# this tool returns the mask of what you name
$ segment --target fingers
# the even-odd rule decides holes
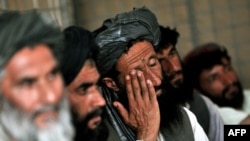
[[[146,100],[154,98],[156,94],[155,93],[154,87],[152,83],[152,81],[148,80],[146,81],[142,71],[134,70],[132,70],[129,75],[128,74],[125,78],[126,82],[126,88],[128,96],[129,99],[133,99],[133,100],[137,99],[137,101],[140,100]]]
[[[133,90],[131,82],[131,77],[128,75],[127,74],[125,78],[126,82],[126,90],[128,98],[129,100],[130,98],[129,102],[130,100],[134,101],[134,97]]]
[[[131,78],[131,82],[133,90],[134,98],[138,100],[142,99],[141,98],[141,92],[140,83],[138,79],[139,75],[141,76],[142,75],[141,72],[135,71],[137,70],[132,70],[130,74]]]
[[[137,71],[139,84],[140,84],[141,93],[141,97],[142,96],[144,100],[148,100],[149,98],[148,94],[149,96],[148,92],[149,93],[147,84],[146,83],[145,76],[144,78],[143,72],[139,71]]]
[[[147,79],[146,81],[148,90],[149,92],[149,99],[152,100],[156,100],[156,96],[155,89],[153,85],[151,80]]]
[[[129,116],[128,112],[125,108],[120,102],[116,101],[114,102],[113,103],[114,107],[116,107],[116,108],[122,117],[125,122],[128,122],[129,120]]]

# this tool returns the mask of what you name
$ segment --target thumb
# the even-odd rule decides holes
[[[120,114],[125,122],[128,122],[129,121],[128,116],[128,112],[120,102],[116,101],[114,103],[113,101],[113,106],[117,109]]]

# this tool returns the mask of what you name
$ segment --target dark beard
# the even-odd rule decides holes
[[[75,134],[74,141],[93,141],[106,140],[108,136],[108,130],[103,121],[100,124],[96,129],[89,129],[88,126],[88,121],[94,116],[100,112],[101,111],[96,110],[89,114],[85,119],[81,120],[77,114],[71,110],[71,112],[73,119],[73,124],[75,128]]]
[[[159,96],[157,98],[160,110],[161,122],[161,127],[165,127],[169,128],[170,132],[172,129],[170,128],[175,127],[172,125],[178,125],[176,124],[182,125],[182,117],[181,108],[179,104],[179,101],[176,100],[176,90],[171,84],[166,75],[163,75],[163,79],[161,87],[162,89],[162,94]]]
[[[178,103],[179,104],[183,105],[183,107],[186,103],[187,102],[192,101],[193,99],[193,88],[191,83],[189,82],[192,82],[188,80],[191,79],[186,76],[189,76],[185,73],[185,69],[183,72],[183,81],[179,86],[178,88],[174,88],[174,92],[175,94],[174,98]]]
[[[241,109],[242,108],[244,99],[243,90],[242,86],[240,82],[236,82],[232,84],[237,87],[239,90],[239,91],[233,99],[229,100],[225,98],[225,93],[227,92],[228,88],[228,87],[225,88],[222,93],[222,97],[218,98],[216,98],[209,96],[210,95],[205,93],[205,95],[207,95],[210,99],[211,97],[211,100],[217,104],[222,107],[227,106],[232,107],[237,109]]]
[[[170,124],[171,125],[176,124],[180,124],[181,126],[182,120],[182,114],[180,110],[180,107],[179,102],[178,102],[174,99],[176,98],[175,95],[176,91],[172,85],[171,84],[166,75],[163,75],[163,78],[161,86],[157,87],[163,90],[161,95],[157,97],[160,110],[161,122],[161,126],[171,128]],[[125,88],[120,84],[122,83],[118,83],[119,85],[120,90],[118,93],[119,98],[118,101],[119,101],[123,104],[126,109],[129,109],[128,104],[128,100]]]

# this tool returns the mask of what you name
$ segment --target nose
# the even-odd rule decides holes
[[[106,105],[106,102],[101,93],[98,87],[99,86],[95,86],[95,88],[93,92],[94,94],[93,101],[92,105],[93,103],[93,106],[98,107],[102,107]]]
[[[153,71],[147,66],[145,66],[144,74],[146,79],[150,79],[152,82],[154,86],[160,86],[161,84],[161,78],[158,76],[157,75],[155,72],[156,71],[162,71],[160,69],[158,70]],[[161,74],[161,72],[158,73]]]
[[[48,83],[44,83],[40,85],[40,98],[41,98],[43,103],[50,104],[54,104],[58,102],[58,98],[59,100],[61,93],[62,95],[62,90],[57,93],[56,88],[52,85],[51,85]],[[62,87],[61,89],[63,89]]]
[[[175,58],[167,58],[169,59],[164,59],[164,62],[163,60],[161,64],[163,68],[163,69],[167,75],[168,73],[169,75],[174,73],[175,72],[179,71],[181,68],[180,64],[179,64],[177,59]]]
[[[224,74],[221,75],[221,79],[223,83],[223,84],[228,85],[232,84],[234,81],[233,79],[230,75]]]

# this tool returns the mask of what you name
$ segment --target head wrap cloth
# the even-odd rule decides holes
[[[160,34],[159,25],[156,16],[149,10],[145,7],[142,8],[134,8],[133,11],[123,13],[119,14],[114,18],[108,19],[104,21],[103,25],[106,29],[96,35],[96,42],[100,48],[100,52],[97,58],[97,62],[101,74],[107,73],[116,63],[118,59],[124,52],[128,44],[132,41],[138,39],[144,39],[150,41],[155,48],[158,44],[160,39]]]
[[[0,68],[3,68],[8,62],[14,54],[23,48],[27,46],[31,46],[37,44],[45,44],[49,46],[54,50],[51,51],[60,52],[63,48],[62,44],[63,38],[62,34],[58,26],[53,19],[44,13],[39,12],[36,10],[29,10],[24,12],[16,11],[7,11],[1,14],[0,17]],[[59,55],[60,57],[59,53],[53,55]]]
[[[91,57],[96,53],[97,54],[99,48],[97,46],[94,41],[94,38],[91,32],[83,28],[75,26],[71,26],[63,30],[64,34],[65,42],[65,49],[63,54],[63,58],[61,64],[62,64],[61,69],[65,82],[66,85],[69,85],[77,76],[80,71],[84,65],[85,61],[90,58],[95,59]]]

